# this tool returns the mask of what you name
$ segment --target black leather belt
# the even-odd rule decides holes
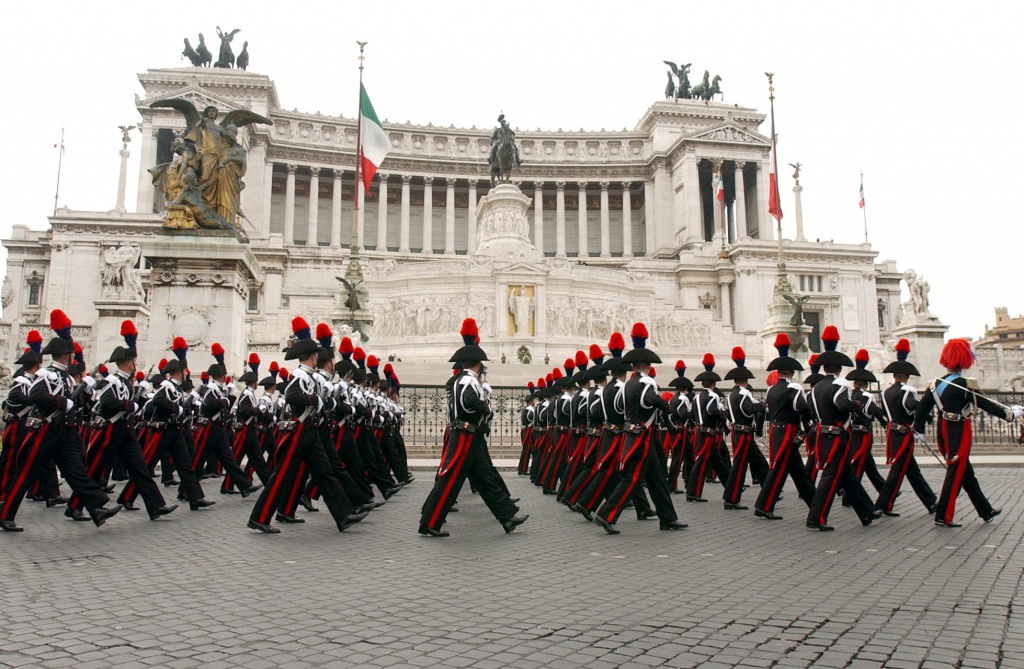
[[[822,434],[830,435],[835,436],[839,436],[845,432],[844,428],[838,426],[824,425],[820,425],[820,430]]]
[[[864,426],[860,425],[851,425],[851,431],[859,433],[867,433],[871,431],[869,427]]]
[[[741,424],[734,424],[733,429],[738,432],[745,433],[752,433],[753,431],[752,426]]]
[[[640,424],[630,423],[625,423],[623,427],[623,431],[629,432],[633,434],[641,434],[644,430],[646,427]]]
[[[961,414],[943,411],[940,415],[941,419],[951,422],[959,422],[965,420],[969,420],[970,416],[965,416]]]
[[[452,424],[452,429],[459,431],[464,432],[470,433],[475,432],[476,428],[475,426],[465,421],[457,421]]]
[[[889,426],[891,430],[899,434],[908,434],[911,430],[909,425],[905,425],[893,423],[890,423]]]

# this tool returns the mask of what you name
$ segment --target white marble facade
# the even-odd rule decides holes
[[[443,361],[459,341],[457,331],[464,316],[475,316],[492,359],[528,346],[536,363],[548,355],[553,363],[594,341],[604,346],[610,333],[643,319],[652,334],[650,344],[668,361],[682,356],[693,368],[708,349],[726,363],[732,346],[745,346],[751,368],[763,366],[763,329],[775,279],[777,243],[767,209],[768,140],[760,130],[765,116],[751,107],[671,99],[651,104],[632,130],[588,132],[516,129],[524,165],[512,180],[529,204],[528,214],[482,225],[478,216],[491,192],[486,161],[491,119],[481,119],[481,128],[456,129],[441,119],[429,126],[383,122],[393,146],[360,209],[357,223],[373,321],[370,345],[375,354],[425,362]],[[141,320],[140,352],[147,361],[161,357],[172,337],[183,333],[200,352],[219,339],[229,350],[229,363],[237,370],[248,351],[258,351],[266,362],[278,358],[293,315],[330,322],[340,305],[337,277],[345,273],[353,222],[355,119],[285,110],[269,77],[235,70],[178,68],[150,70],[138,77],[145,95],[136,99],[143,134],[135,213],[58,211],[44,232],[18,225],[4,244],[8,251],[0,340],[4,359],[18,350],[26,328],[45,320],[50,309],[63,308],[81,331],[89,359],[116,340],[99,321],[128,314]],[[148,108],[151,100],[179,96],[221,109],[249,108],[270,117],[275,125],[246,127],[238,138],[249,149],[241,224],[249,245],[198,236],[169,243],[160,226],[163,204],[146,170],[170,157],[170,142],[185,123],[174,110]],[[900,273],[894,261],[880,262],[870,245],[786,241],[787,267],[796,292],[811,295],[805,309],[817,333],[829,323],[839,326],[846,348],[866,347],[885,357],[900,306]],[[715,170],[723,173],[727,200],[720,208],[711,191]],[[133,243],[141,252],[133,271],[106,261],[135,257]],[[551,118],[552,127],[571,125],[573,119]],[[135,279],[145,288],[141,299],[134,294]]]

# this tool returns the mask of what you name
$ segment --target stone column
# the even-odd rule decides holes
[[[333,173],[332,209],[331,226],[330,247],[336,249],[340,249],[341,245],[341,217],[342,195],[342,177],[343,171],[335,169]]]
[[[468,227],[467,234],[467,254],[473,254],[476,250],[477,246],[476,242],[477,222],[476,218],[477,200],[477,181],[474,177],[469,179],[467,223]]]
[[[606,258],[611,256],[610,245],[610,218],[608,188],[611,182],[603,181],[600,184],[600,241],[601,245],[600,256]]]
[[[732,327],[731,316],[731,298],[730,287],[732,282],[730,278],[724,277],[719,277],[720,291],[721,318],[723,326],[728,327]]]
[[[410,189],[411,175],[401,175],[402,186],[401,187],[402,191],[400,217],[400,246],[399,251],[402,253],[410,253]]]
[[[264,239],[269,239],[271,227],[271,217],[273,186],[273,163],[266,163],[265,169],[263,194],[264,198],[260,221],[260,228],[261,232],[260,237]]]
[[[294,164],[286,164],[287,174],[285,204],[284,239],[284,244],[294,244],[294,220],[295,198],[295,173],[298,166]]]
[[[579,182],[578,187],[578,257],[589,257],[588,246],[587,221],[587,205],[586,196],[587,182]]]
[[[359,207],[357,217],[358,244],[360,248],[364,248],[366,243],[365,236],[365,227],[364,223],[365,217],[365,200],[366,192],[361,179],[354,184],[355,192],[358,199]]]
[[[646,180],[644,184],[645,229],[645,235],[644,242],[646,246],[646,254],[649,255],[657,248],[655,239],[658,220],[658,207],[653,180]]]
[[[447,187],[446,194],[445,227],[445,242],[444,253],[450,255],[455,254],[455,190],[456,178],[447,178],[446,183]]]
[[[712,187],[713,219],[714,235],[712,240],[715,246],[724,246],[724,241],[726,237],[725,227],[726,223],[724,215],[724,200],[720,203],[717,198],[716,186],[716,180],[721,180],[724,174],[723,169],[723,160],[714,158],[713,163]]]
[[[320,167],[311,167],[311,173],[309,197],[309,207],[307,219],[307,228],[306,245],[312,246],[316,246],[318,242],[318,205],[319,183]]]
[[[156,163],[156,155],[158,131],[153,128],[151,123],[144,122],[141,129],[142,135],[142,140],[138,194],[136,206],[136,211],[141,214],[148,214],[153,212],[156,189],[151,185],[152,175],[147,171]]]
[[[113,211],[125,213],[125,199],[127,175],[127,163],[130,153],[127,148],[127,144],[124,144],[122,149],[119,153],[121,161],[118,184],[117,199],[116,205]]]
[[[797,179],[793,189],[795,200],[795,211],[796,233],[796,241],[806,241],[804,235],[802,212],[802,187]]]
[[[534,238],[536,247],[543,256],[544,250],[544,232],[543,209],[543,182],[535,182],[534,189],[534,199],[533,203],[534,209]]]
[[[769,215],[768,210],[769,171],[766,164],[757,164],[757,176],[758,220],[759,238],[766,240],[771,240],[775,239],[775,220]]]
[[[686,227],[686,243],[698,243],[704,241],[704,226],[699,174],[699,167],[700,159],[694,154],[687,154],[683,164],[684,192],[684,223]]]
[[[433,253],[432,244],[432,187],[433,177],[424,177],[423,214],[422,239],[422,253],[427,254]]]
[[[736,236],[737,239],[748,234],[747,228],[746,217],[745,182],[743,170],[744,163],[736,160],[735,167],[735,208]]]
[[[379,183],[378,216],[376,251],[387,251],[387,187],[388,175],[384,174],[378,173]]]
[[[632,258],[634,254],[632,248],[632,227],[631,182],[622,182],[622,214],[623,236],[623,258]]]
[[[556,183],[557,192],[556,197],[556,257],[566,257],[565,228],[565,206],[564,189],[567,182],[561,181]]]

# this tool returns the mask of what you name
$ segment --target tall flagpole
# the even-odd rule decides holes
[[[346,273],[346,278],[350,281],[363,279],[359,258],[359,233],[358,228],[359,204],[361,185],[361,173],[362,151],[361,140],[362,104],[362,82],[364,55],[364,49],[368,42],[357,41],[359,48],[359,90],[357,124],[357,145],[355,159],[355,181],[353,194],[354,198],[353,210],[352,233],[350,249],[350,261]]]
[[[780,294],[792,293],[792,287],[788,280],[785,264],[781,222],[781,216],[776,218],[777,224],[778,253],[777,268],[777,279],[775,287],[775,293]],[[771,122],[772,166],[776,182],[775,181],[776,201],[778,197],[778,170],[777,147],[774,114],[774,100],[773,73],[766,73],[769,85],[770,116]]]
[[[55,144],[55,148],[59,148],[59,152],[58,171],[57,175],[54,205],[54,211],[53,215],[56,216],[58,204],[59,189],[62,165],[62,158],[65,150],[64,143],[64,128],[62,128],[61,138],[59,143]]]
[[[868,231],[866,215],[866,200],[864,196],[864,189],[863,170],[860,174],[861,180],[860,188],[861,194],[861,206],[863,214],[864,224],[864,229],[865,243],[869,243],[868,236]]]

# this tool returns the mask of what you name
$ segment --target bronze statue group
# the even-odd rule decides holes
[[[811,373],[800,383],[795,376],[804,366],[789,354],[790,338],[780,333],[774,343],[779,355],[767,365],[769,386],[763,402],[754,398],[742,348],[732,349],[733,368],[720,378],[710,352],[702,360],[704,370],[691,381],[681,360],[676,363],[670,391],[660,392],[653,366],[662,360],[646,346],[647,329],[639,322],[632,328],[633,349],[626,353],[623,335],[615,332],[608,343],[608,356],[595,344],[564,362],[564,373],[557,369],[527,386],[530,393],[522,413],[522,450],[517,473],[610,534],[618,534],[617,521],[630,506],[640,521],[657,517],[662,530],[683,530],[670,494],[684,494],[688,503],[707,503],[706,483],[718,480],[725,512],[749,510],[741,502],[748,470],[759,489],[752,515],[771,522],[783,519],[774,511],[788,477],[807,506],[806,528],[817,531],[832,531],[828,521],[835,498],[854,511],[864,527],[884,516],[900,516],[893,507],[905,479],[938,527],[960,527],[954,519],[955,502],[962,487],[986,524],[1002,512],[985,499],[970,463],[972,415],[980,410],[1007,421],[1020,420],[1024,408],[1003,406],[984,396],[963,373],[973,365],[973,354],[967,340],[953,339],[946,344],[939,361],[948,371],[919,396],[908,380],[920,373],[908,359],[911,345],[904,339],[896,344],[897,359],[882,370],[894,379],[877,399],[867,388],[878,380],[868,368],[868,351],[858,350],[854,361],[838,350],[839,332],[831,325],[821,334],[825,351],[810,358]],[[928,447],[924,430],[935,414],[937,445],[947,471],[939,496],[934,495],[915,460],[915,446]],[[879,474],[872,455],[874,421],[885,425],[887,476]],[[878,494],[873,500],[861,483],[865,473]],[[767,454],[763,454],[755,441],[767,428]],[[724,380],[735,383],[729,390],[718,387]]]
[[[194,384],[187,362],[188,343],[179,336],[172,341],[173,358],[161,360],[151,377],[137,369],[136,328],[130,320],[121,325],[125,345],[114,348],[106,362],[87,373],[81,347],[71,339],[71,322],[61,310],[54,310],[49,323],[55,334],[44,347],[42,334],[32,329],[3,406],[5,423],[0,454],[0,530],[20,533],[15,517],[25,498],[44,502],[47,508],[63,507],[66,518],[101,525],[120,511],[135,511],[139,494],[152,521],[176,511],[177,505],[168,505],[153,478],[159,463],[164,487],[177,488],[177,498],[196,512],[212,507],[200,481],[220,478],[220,494],[258,495],[247,526],[265,533],[281,532],[273,523],[304,524],[297,507],[316,512],[314,501],[322,497],[339,532],[362,520],[412,480],[402,434],[403,412],[399,399],[400,381],[389,363],[378,376],[379,361],[343,337],[335,350],[330,326],[318,324],[314,337],[306,320],[296,317],[284,360],[297,362],[292,373],[272,362],[267,377],[259,378],[260,357],[250,353],[246,371],[233,383],[225,367],[223,346],[215,342],[209,350],[215,361]],[[115,480],[127,481],[113,505],[110,501]],[[73,494],[68,498],[61,496],[58,468]]]
[[[831,325],[821,334],[825,351],[809,360],[811,374],[798,383],[803,365],[789,354],[790,340],[779,333],[763,402],[755,397],[742,348],[732,349],[733,367],[720,377],[712,353],[702,359],[703,371],[691,381],[681,360],[666,392],[659,389],[654,366],[662,361],[647,345],[647,328],[639,322],[631,329],[631,351],[620,333],[611,335],[607,354],[595,343],[533,383],[522,412],[522,451],[517,472],[609,534],[619,534],[618,519],[631,507],[640,521],[658,517],[660,530],[683,530],[671,497],[678,492],[690,503],[707,502],[706,484],[718,480],[725,512],[749,510],[742,502],[748,472],[759,489],[752,515],[769,522],[783,519],[774,511],[788,477],[807,506],[806,528],[829,532],[829,513],[837,496],[866,526],[883,516],[899,516],[893,507],[905,479],[938,526],[956,528],[955,503],[962,487],[985,523],[1002,513],[985,499],[970,463],[973,414],[980,410],[1007,421],[1020,420],[1024,409],[1001,405],[984,396],[964,374],[975,359],[966,339],[949,340],[939,361],[949,372],[931,383],[920,397],[908,381],[918,374],[905,339],[896,344],[897,359],[882,371],[894,380],[877,398],[867,388],[876,381],[866,350],[851,358],[838,350],[839,332]],[[220,477],[220,494],[258,495],[246,526],[270,535],[281,532],[275,523],[303,524],[298,507],[314,512],[321,496],[339,532],[359,522],[414,479],[408,469],[399,379],[389,363],[378,376],[379,360],[343,338],[335,349],[331,327],[322,323],[313,331],[303,318],[295,317],[284,360],[297,364],[291,372],[273,362],[266,377],[259,378],[260,357],[250,353],[247,370],[232,383],[220,343],[209,348],[214,361],[194,384],[188,365],[189,344],[179,336],[151,376],[137,369],[136,327],[128,320],[120,328],[125,342],[89,374],[66,314],[55,309],[49,323],[55,335],[43,346],[43,335],[32,329],[6,398],[0,462],[0,530],[22,532],[14,518],[26,497],[63,510],[67,519],[102,525],[119,511],[135,511],[140,494],[151,521],[173,513],[153,478],[159,463],[162,482],[195,512],[210,508],[201,481]],[[487,444],[493,412],[476,322],[468,317],[460,328],[463,344],[451,358],[454,373],[447,381],[448,412],[443,449],[431,491],[422,507],[418,533],[427,537],[450,536],[443,527],[467,479],[508,534],[527,520],[493,462]],[[915,447],[928,447],[923,430],[932,417],[946,474],[939,496],[931,490],[915,459]],[[887,477],[877,471],[872,455],[873,421],[885,425]],[[861,483],[865,473],[878,494],[873,501]],[[109,503],[117,480],[126,481],[114,504]],[[62,497],[58,470],[73,493]],[[767,454],[756,442],[767,431]]]

